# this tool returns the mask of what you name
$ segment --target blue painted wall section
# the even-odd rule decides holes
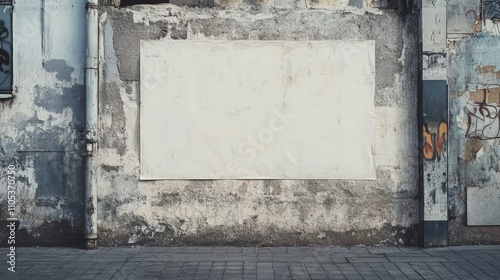
[[[16,237],[19,241],[15,246],[52,246],[81,245],[84,235],[84,184],[85,94],[85,11],[86,0],[47,0],[43,1],[21,0],[12,1],[0,0],[0,99],[0,121],[0,163],[4,166],[15,165],[16,196],[15,213],[19,221]],[[0,188],[0,205],[8,205],[7,188]],[[7,233],[0,228],[0,244],[6,244]],[[7,215],[3,208],[0,212],[0,222],[6,221]],[[0,176],[0,185],[7,185],[7,176]]]

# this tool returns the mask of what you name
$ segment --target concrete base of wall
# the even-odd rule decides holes
[[[420,246],[425,247],[429,247],[444,246],[448,245],[448,221],[423,221],[421,228],[420,243],[419,241]]]

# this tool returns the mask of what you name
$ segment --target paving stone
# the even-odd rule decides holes
[[[71,248],[19,248],[16,252],[18,256],[17,271],[15,275],[5,270],[0,272],[0,279],[65,279],[192,279],[369,279],[500,279],[500,246],[471,246],[422,249],[418,248],[366,247],[326,247],[244,247],[208,247],[102,248],[90,251],[78,250]],[[7,253],[6,248],[0,248],[0,254]]]
[[[384,257],[349,257],[347,258],[350,263],[360,263],[383,262],[388,262],[388,259]]]

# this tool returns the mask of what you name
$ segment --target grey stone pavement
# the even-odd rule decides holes
[[[7,270],[9,264],[3,260],[0,279],[123,279],[500,279],[500,245],[492,246],[469,246],[436,248],[392,247],[214,247],[165,247],[101,248],[89,251],[73,248],[16,248],[16,273]],[[6,248],[0,248],[0,254],[5,261],[9,252]]]

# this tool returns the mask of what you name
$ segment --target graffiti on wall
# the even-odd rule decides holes
[[[5,77],[2,78],[4,79],[0,79],[0,85],[4,84],[7,79],[10,72],[9,68],[7,67],[9,66],[11,62],[10,55],[7,48],[3,45],[11,44],[7,41],[9,37],[9,31],[5,26],[5,22],[1,20],[0,21],[0,73],[3,73]]]
[[[500,121],[499,116],[500,108],[495,104],[490,104],[486,103],[482,104],[475,103],[473,104],[469,103],[465,108],[467,116],[468,121],[468,125],[466,135],[469,138],[477,138],[482,140],[486,140],[491,139],[500,138]]]
[[[491,139],[500,138],[500,108],[497,104],[493,103],[486,103],[486,89],[484,92],[484,97],[483,101],[479,102],[475,102],[469,101],[465,107],[465,111],[467,115],[467,126],[466,137],[471,138],[475,138],[483,140],[487,140]]]
[[[0,5],[1,10],[0,11],[0,92],[11,91],[12,87],[12,25],[12,11],[11,6]]]
[[[485,0],[483,1],[484,9],[484,18],[496,21],[500,20],[500,0]]]
[[[423,153],[424,159],[428,160],[432,160],[436,159],[439,161],[443,157],[445,157],[446,150],[447,136],[448,131],[447,124],[442,121],[438,125],[435,129],[430,129],[428,124],[426,122],[423,126]]]

